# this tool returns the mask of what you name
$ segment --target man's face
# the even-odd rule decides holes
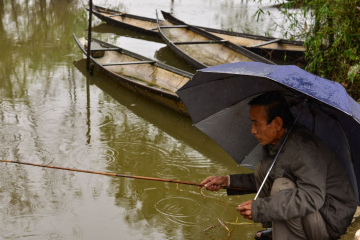
[[[279,137],[279,128],[277,123],[275,119],[269,124],[267,122],[267,114],[264,106],[255,106],[257,105],[250,107],[250,120],[252,121],[252,125],[251,132],[255,137],[262,145],[275,144],[276,144],[281,137]]]

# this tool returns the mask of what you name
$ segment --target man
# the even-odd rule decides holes
[[[260,239],[293,240],[301,239],[320,240],[337,239],[344,233],[351,222],[357,206],[356,197],[341,164],[329,148],[314,134],[305,127],[299,124],[295,124],[264,186],[259,195],[259,199],[245,202],[239,205],[237,209],[243,217],[267,225],[272,223],[272,231],[260,231],[254,235],[255,239]],[[279,93],[271,92],[259,96],[250,101],[250,119],[252,123],[251,132],[262,145],[262,156],[255,168],[254,174],[237,174],[226,176],[209,177],[202,182],[207,190],[216,191],[225,186],[244,188],[257,192],[268,170],[288,131],[294,123],[294,119],[285,100]],[[230,189],[227,194],[235,194]]]

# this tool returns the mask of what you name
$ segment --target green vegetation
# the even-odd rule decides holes
[[[360,6],[360,0],[293,0],[283,3],[283,0],[269,0],[278,6],[285,19],[285,26],[276,25],[284,30],[284,37],[292,39],[300,39],[305,41],[306,52],[305,56],[306,62],[305,69],[310,72],[328,79],[341,83],[348,91],[353,98],[359,101],[360,97],[360,11],[357,7]],[[263,14],[271,14],[260,8],[256,14],[257,19],[261,18]],[[252,0],[259,3],[263,0]]]

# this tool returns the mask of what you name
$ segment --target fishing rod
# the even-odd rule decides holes
[[[191,182],[173,180],[169,179],[165,179],[149,177],[137,176],[127,175],[115,173],[106,172],[102,172],[86,170],[75,169],[62,167],[48,165],[44,165],[31,163],[22,162],[9,160],[1,160],[0,158],[0,162],[11,163],[25,165],[40,167],[47,168],[57,169],[71,171],[87,173],[103,175],[111,176],[128,178],[139,179],[165,182],[181,184],[188,185],[192,185],[196,186],[203,187],[203,184]],[[248,189],[237,188],[224,186],[220,188],[232,190],[246,191]]]

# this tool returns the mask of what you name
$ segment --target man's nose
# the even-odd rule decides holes
[[[251,128],[251,133],[255,135],[257,132],[255,127],[254,126],[253,124]]]

